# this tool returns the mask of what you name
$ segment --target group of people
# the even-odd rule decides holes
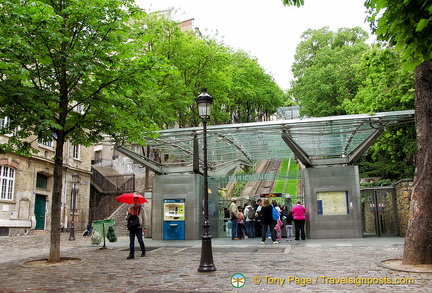
[[[231,203],[227,211],[231,220],[231,234],[232,240],[236,240],[249,238],[253,238],[261,236],[261,244],[264,244],[267,238],[270,238],[274,244],[278,244],[278,241],[282,240],[282,226],[286,229],[288,242],[292,241],[293,233],[293,222],[294,224],[294,230],[295,240],[306,239],[305,231],[306,209],[299,200],[296,205],[290,211],[286,206],[280,207],[276,200],[270,201],[268,198],[258,199],[253,206],[247,203],[242,207],[237,205],[237,199],[232,197]]]
[[[287,233],[287,241],[291,241],[294,222],[295,240],[306,239],[304,227],[307,211],[299,200],[290,212],[285,205],[281,209],[274,199],[271,204],[268,198],[258,199],[254,205],[246,204],[242,207],[237,207],[237,198],[232,198],[230,206],[226,211],[230,218],[232,223],[232,239],[235,240],[250,238],[261,237],[261,244],[264,244],[268,237],[272,240],[273,244],[277,244],[282,238],[281,227],[285,226]],[[130,243],[130,251],[127,259],[133,259],[135,250],[134,243],[137,238],[141,251],[141,257],[146,257],[146,250],[143,238],[143,233],[146,229],[146,219],[144,209],[140,204],[138,198],[134,198],[133,206],[130,206],[127,211],[126,218],[129,222],[131,218],[135,217],[137,221],[136,227],[129,229]],[[278,218],[275,219],[273,209],[277,210]]]

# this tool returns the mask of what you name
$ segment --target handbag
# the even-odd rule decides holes
[[[136,230],[138,227],[140,225],[138,216],[134,215],[130,215],[127,221],[127,229],[130,231]]]
[[[140,225],[139,218],[137,215],[129,215],[127,219],[127,228],[129,231],[133,231],[137,229],[139,226]],[[139,216],[141,206],[140,208],[139,206],[138,210],[138,214]]]

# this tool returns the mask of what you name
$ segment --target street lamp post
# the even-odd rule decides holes
[[[71,224],[69,241],[75,241],[75,225],[74,221],[76,197],[77,197],[78,189],[78,180],[79,176],[75,171],[72,176],[71,201],[72,215],[72,219]]]
[[[212,246],[211,241],[212,237],[210,234],[209,211],[208,210],[208,174],[207,151],[207,120],[210,116],[211,111],[211,107],[213,99],[206,91],[206,89],[202,89],[201,93],[196,99],[196,101],[200,118],[202,118],[203,126],[203,158],[204,164],[203,168],[204,178],[204,193],[203,195],[204,217],[202,241],[201,258],[200,265],[198,269],[199,272],[209,272],[216,271],[216,268],[213,263]]]

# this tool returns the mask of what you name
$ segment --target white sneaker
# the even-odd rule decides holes
[[[246,235],[244,239],[248,239],[248,235],[247,237]]]
[[[265,244],[265,242],[260,242],[260,244]]]
[[[273,244],[278,244],[278,242],[276,241],[274,241]]]

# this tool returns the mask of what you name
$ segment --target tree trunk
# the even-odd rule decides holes
[[[60,246],[61,212],[61,198],[63,182],[62,176],[63,162],[63,157],[64,137],[59,136],[57,140],[54,163],[54,172],[53,177],[54,177],[52,198],[51,209],[51,233],[50,250],[48,260],[48,262],[60,262]]]
[[[432,177],[432,83],[432,60],[424,62],[415,68],[415,116],[417,139],[417,146],[416,167],[414,181],[414,186],[411,197],[409,220],[404,248],[403,264],[432,264]]]

